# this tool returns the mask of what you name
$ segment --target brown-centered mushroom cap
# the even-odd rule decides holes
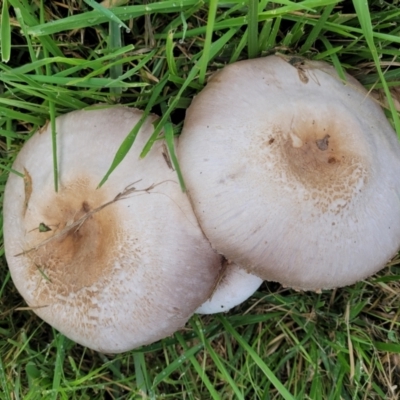
[[[154,117],[149,117],[142,127],[130,152],[101,188],[96,188],[109,167],[120,144],[143,115],[139,110],[122,107],[74,112],[56,118],[59,165],[59,192],[54,191],[50,127],[37,132],[24,145],[13,166],[24,178],[11,173],[6,186],[4,201],[4,237],[6,254],[13,281],[21,294],[34,312],[65,335],[81,344],[102,352],[120,352],[152,342],[171,334],[183,325],[200,304],[204,302],[211,292],[220,268],[220,260],[202,234],[187,198],[181,191],[174,172],[165,160],[168,155],[162,141],[157,141],[145,160],[139,160],[139,154],[153,130]]]
[[[206,87],[193,101],[188,110],[179,145],[179,158],[194,209],[204,233],[218,252],[264,279],[278,281],[287,286],[315,290],[347,285],[367,277],[382,268],[400,246],[400,147],[395,134],[381,109],[356,80],[347,75],[344,83],[332,67],[325,63],[271,56],[265,58],[243,61],[230,65],[214,75]]]

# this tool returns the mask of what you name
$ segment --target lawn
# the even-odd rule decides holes
[[[388,118],[400,136],[400,117],[388,90],[400,84],[400,1],[274,0],[168,0],[164,1],[88,0],[1,0],[0,123],[0,205],[13,160],[26,139],[39,128],[58,115],[98,103],[130,105],[160,115],[154,135],[167,126],[177,135],[181,131],[186,109],[212,73],[227,64],[240,60],[279,53],[329,62],[341,73],[345,69],[368,89],[380,91]],[[101,354],[76,344],[39,319],[26,305],[12,283],[1,244],[0,285],[0,399],[191,399],[201,400],[322,399],[398,399],[400,391],[400,259],[396,256],[380,273],[352,286],[318,293],[298,292],[266,281],[252,298],[228,313],[211,316],[193,316],[185,328],[174,335],[148,346],[118,355]],[[121,148],[122,154],[129,150],[126,143]]]

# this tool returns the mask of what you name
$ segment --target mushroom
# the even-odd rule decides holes
[[[12,278],[18,290],[35,313],[70,339],[101,352],[118,353],[159,340],[182,327],[195,310],[209,297],[220,269],[220,257],[211,248],[201,231],[186,195],[182,193],[174,172],[166,163],[163,140],[156,141],[146,159],[139,161],[139,154],[153,130],[154,116],[148,117],[139,132],[132,148],[104,185],[98,189],[98,184],[108,169],[120,144],[143,115],[139,110],[123,107],[71,112],[56,119],[59,168],[59,191],[55,192],[53,184],[53,170],[50,127],[35,133],[24,145],[14,162],[13,169],[25,177],[11,174],[6,185],[4,200],[4,239],[6,255]]]
[[[178,156],[191,201],[203,231],[215,249],[250,272],[266,280],[277,281],[285,286],[308,290],[328,289],[351,284],[375,273],[395,254],[400,245],[400,147],[395,134],[380,107],[357,81],[347,74],[345,83],[340,79],[334,68],[325,63],[280,56],[269,57],[237,62],[216,73],[189,107],[179,143]]]
[[[221,278],[217,281],[217,285],[211,296],[196,310],[196,313],[201,314],[212,314],[222,312],[226,312],[245,301],[254,294],[255,291],[260,287],[263,282],[261,278],[247,272],[242,268],[235,264],[226,260],[222,263],[225,270],[221,273]]]

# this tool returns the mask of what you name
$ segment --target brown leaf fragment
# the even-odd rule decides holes
[[[24,179],[23,177],[24,183],[24,191],[25,193],[24,204],[23,214],[24,216],[28,207],[29,202],[32,192],[33,187],[32,184],[32,179],[27,169],[24,166]]]
[[[174,170],[172,164],[167,147],[164,142],[163,144],[163,149],[162,154],[165,161],[169,169]]]
[[[41,134],[45,131],[47,130],[48,126],[50,121],[48,120],[47,119],[45,123],[40,129],[39,127],[38,133]]]

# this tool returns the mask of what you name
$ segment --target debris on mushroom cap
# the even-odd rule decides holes
[[[226,267],[222,272],[221,277],[217,282],[217,285],[210,298],[205,301],[195,312],[199,314],[212,314],[222,312],[226,312],[245,301],[256,292],[263,282],[261,278],[247,272],[234,263],[226,261],[222,264]]]
[[[385,93],[383,89],[378,89],[376,90],[372,90],[371,94],[373,98],[374,98],[379,101],[380,104],[384,107],[389,108],[388,104],[388,100]],[[394,105],[397,111],[400,111],[400,87],[394,87],[390,88],[390,94],[391,94]]]
[[[163,141],[157,141],[146,159],[138,161],[140,152],[153,131],[152,123],[156,117],[149,117],[140,130],[131,150],[101,188],[96,188],[109,167],[120,144],[143,115],[139,110],[122,107],[72,112],[56,119],[59,168],[59,192],[54,191],[50,127],[35,134],[25,143],[12,168],[23,174],[25,179],[11,173],[6,186],[4,201],[4,236],[6,256],[14,283],[32,310],[47,322],[74,341],[99,351],[113,353],[125,351],[157,340],[171,334],[182,326],[197,308],[210,294],[220,269],[220,258],[211,248],[200,229],[187,198],[181,191],[174,172],[167,164],[163,156]]]
[[[178,155],[191,201],[203,231],[215,249],[226,257],[266,280],[278,281],[286,286],[310,290],[339,287],[364,279],[382,268],[400,247],[400,145],[382,110],[355,79],[347,75],[344,83],[332,67],[325,63],[274,56],[245,61],[230,65],[214,75],[206,87],[193,101],[187,112],[178,150]]]

